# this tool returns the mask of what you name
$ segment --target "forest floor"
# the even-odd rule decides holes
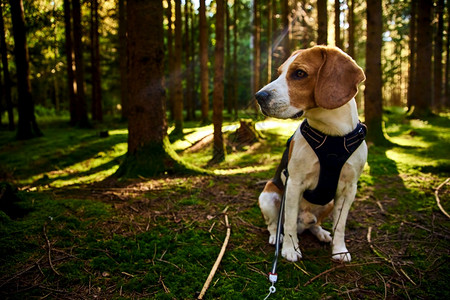
[[[27,141],[16,141],[12,132],[0,131],[0,181],[12,183],[18,189],[11,191],[5,183],[0,184],[2,198],[14,203],[0,202],[0,298],[5,299],[193,299],[199,294],[226,237],[225,212],[229,218],[231,235],[224,257],[204,299],[264,299],[271,287],[266,277],[273,259],[274,247],[268,244],[268,234],[257,203],[257,198],[267,179],[271,177],[284,149],[285,142],[299,123],[271,120],[257,125],[265,139],[243,147],[234,142],[232,122],[228,124],[226,161],[215,167],[217,175],[177,176],[173,175],[133,180],[118,180],[111,177],[126,152],[127,133],[124,124],[113,123],[92,129],[71,129],[61,119],[43,124],[44,137]],[[426,120],[408,119],[401,109],[391,109],[385,113],[385,130],[391,145],[387,147],[370,146],[368,162],[358,185],[358,192],[347,222],[346,233],[347,246],[352,255],[352,263],[341,264],[331,261],[331,245],[319,241],[307,231],[299,237],[303,259],[296,263],[279,260],[277,291],[268,299],[450,299],[450,221],[437,207],[436,192],[445,211],[450,212],[449,184],[443,184],[450,175],[450,114],[435,116]],[[212,147],[207,137],[213,127],[187,123],[183,140],[176,141],[173,145],[182,158],[205,169],[212,154]],[[109,137],[100,137],[98,133],[107,128]],[[331,220],[327,220],[322,227],[331,230]]]

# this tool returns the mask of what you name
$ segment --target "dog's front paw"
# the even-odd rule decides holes
[[[282,256],[289,261],[294,262],[295,262],[302,258],[302,254],[299,248],[295,248],[291,246],[292,247],[283,247],[282,252]]]
[[[350,262],[351,260],[351,256],[347,249],[345,248],[343,248],[343,249],[335,251],[333,251],[332,259],[339,262]]]
[[[276,244],[276,235],[270,235],[269,240],[269,244],[274,245]],[[284,242],[283,241],[283,236],[281,233],[280,238],[280,243]]]

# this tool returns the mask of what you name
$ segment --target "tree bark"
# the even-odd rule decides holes
[[[76,125],[82,127],[89,127],[89,124],[87,112],[87,105],[85,96],[84,73],[83,47],[82,40],[81,15],[81,9],[80,0],[72,0],[73,29],[74,47],[75,76],[76,85],[74,86],[74,90],[76,97]]]
[[[185,10],[185,32],[184,36],[185,62],[186,68],[185,66],[186,89],[185,93],[186,97],[186,120],[193,120],[195,116],[195,112],[193,110],[194,103],[193,102],[193,93],[192,91],[194,86],[193,73],[193,67],[192,63],[193,51],[191,51],[191,46],[193,43],[190,27],[189,24],[190,22],[193,27],[193,19],[189,22],[190,16],[190,8],[193,4],[188,0],[186,0],[184,8]]]
[[[224,78],[224,0],[217,0],[216,23],[216,42],[214,54],[215,54],[215,61],[214,66],[215,70],[214,75],[213,108],[213,121],[214,131],[213,154],[212,162],[217,163],[225,159],[225,151],[222,130],[224,101],[224,86],[223,82]]]
[[[208,50],[208,26],[206,16],[206,9],[205,0],[200,0],[199,12],[200,42],[200,69],[201,97],[201,110],[202,114],[201,117],[203,123],[207,123],[209,118],[209,89]]]
[[[174,65],[173,84],[173,88],[174,96],[173,94],[174,104],[174,114],[175,128],[173,132],[173,136],[181,136],[183,133],[183,101],[182,72],[182,25],[181,4],[181,0],[175,0],[175,38]]]
[[[445,85],[445,92],[444,107],[447,108],[450,106],[450,84],[449,80],[450,76],[449,77],[450,69],[450,22],[450,18],[447,18],[447,37],[446,50],[447,48],[446,55],[445,76],[445,81],[444,79]],[[447,15],[450,15],[450,1],[447,1]]]
[[[442,106],[442,82],[443,76],[442,71],[443,67],[442,62],[443,42],[443,34],[444,22],[443,18],[444,12],[444,0],[438,0],[436,8],[436,12],[438,17],[436,36],[435,34],[434,53],[434,74],[433,78],[434,82],[434,89],[433,106],[436,110],[440,110]]]
[[[367,0],[367,31],[366,54],[366,58],[365,105],[365,122],[368,127],[367,141],[378,145],[386,142],[383,134],[382,125],[382,84],[381,61],[382,39],[382,0]]]
[[[260,38],[260,23],[259,4],[259,0],[253,0],[253,89],[252,93],[253,95],[261,88],[260,77],[260,61],[261,57]],[[259,114],[258,113],[258,106],[256,101],[254,101],[254,107],[255,115]]]
[[[128,102],[127,73],[127,57],[128,59],[127,50],[127,33],[126,4],[126,0],[119,0],[118,10],[119,20],[119,27],[118,31],[119,37],[119,43],[118,47],[119,55],[120,80],[121,112],[121,116],[122,120],[126,120],[128,111]]]
[[[75,90],[76,84],[74,72],[75,68],[74,61],[73,34],[72,27],[72,15],[71,10],[70,0],[64,0],[64,11],[65,33],[65,38],[66,60],[67,79],[69,99],[70,121],[70,125],[76,125],[77,120],[76,103],[76,99]]]
[[[267,23],[267,80],[266,82],[268,83],[272,81],[272,29],[273,9],[273,4],[272,0],[268,0],[267,7],[267,16],[268,14]]]
[[[234,0],[233,11],[233,28],[234,26],[233,33],[234,37],[233,38],[233,76],[232,74],[233,80],[233,94],[232,94],[234,114],[235,118],[239,117],[238,116],[238,78],[237,74],[238,64],[237,56],[238,48],[238,30],[237,17],[238,13],[239,1],[238,0]]]
[[[355,56],[355,27],[354,14],[354,10],[355,0],[350,0],[349,10],[348,19],[349,25],[348,32],[349,44],[347,52],[353,59],[357,58]]]
[[[417,96],[415,89],[416,87],[416,50],[417,52],[416,43],[416,35],[417,29],[416,31],[417,9],[417,0],[412,0],[411,3],[410,30],[409,35],[409,70],[408,75],[407,106],[410,111],[416,102]]]
[[[31,92],[31,85],[29,76],[30,72],[29,67],[29,57],[26,39],[26,32],[24,18],[23,4],[22,0],[10,0],[11,14],[13,29],[14,42],[15,46],[14,49],[16,68],[18,96],[18,106],[19,118],[17,136],[18,139],[27,139],[43,135],[37,124],[34,112],[34,103]]]
[[[342,49],[341,35],[340,24],[340,0],[335,0],[334,4],[335,12],[335,43],[336,47],[338,47]]]
[[[98,4],[98,0],[91,0],[91,60],[92,82],[92,120],[102,122],[103,120],[102,102],[101,83],[100,55],[99,34],[99,27]]]
[[[164,48],[163,33],[163,7],[161,1],[128,1],[127,6],[128,34],[128,53],[129,57],[128,76],[129,98],[128,151],[125,159],[115,175],[125,177],[154,176],[165,173],[182,172],[187,170],[185,166],[177,160],[177,156],[170,148],[167,135],[167,125],[165,111],[165,94],[163,84],[164,73],[163,68]],[[142,30],[142,24],[146,24],[146,30]]]
[[[318,35],[317,44],[320,45],[327,45],[327,38],[328,40],[327,31],[328,26],[327,7],[327,1],[325,0],[317,0],[318,24]]]
[[[283,51],[283,55],[282,56],[284,61],[289,57],[291,52],[290,45],[290,37],[289,39],[291,29],[289,17],[290,17],[290,10],[289,1],[287,0],[283,0],[281,4],[282,6],[282,19],[283,33],[282,33],[284,36],[282,44]]]
[[[15,130],[14,118],[11,91],[12,84],[10,75],[9,71],[9,67],[7,55],[7,48],[5,36],[5,32],[3,16],[3,10],[1,2],[0,5],[0,51],[2,63],[4,80],[4,89],[3,89],[6,105],[6,109],[8,113],[8,129],[11,131]]]
[[[433,2],[428,0],[418,0],[418,15],[417,26],[418,30],[417,35],[417,73],[421,76],[417,76],[416,87],[417,98],[415,107],[412,116],[417,118],[421,118],[425,117],[431,113],[430,107],[432,100],[431,86],[432,80],[432,74],[431,70],[432,66],[432,23],[431,13]]]

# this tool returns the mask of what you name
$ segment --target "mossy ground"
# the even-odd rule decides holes
[[[97,132],[105,128],[87,129],[71,129],[60,121],[41,126],[45,136],[30,141],[14,141],[14,133],[0,131],[0,173],[2,181],[14,182],[19,188],[17,205],[27,212],[24,216],[12,218],[0,211],[0,296],[5,299],[51,298],[56,299],[98,298],[103,299],[192,299],[201,289],[218,254],[226,233],[223,214],[225,209],[229,217],[232,233],[225,255],[206,295],[205,299],[262,299],[267,295],[269,286],[266,275],[270,268],[274,247],[267,244],[268,235],[256,201],[266,179],[272,175],[284,149],[285,142],[295,129],[296,123],[271,120],[262,132],[266,138],[252,145],[237,147],[233,142],[232,129],[227,134],[227,159],[216,167],[216,175],[167,176],[129,180],[117,180],[110,177],[117,169],[126,151],[126,130],[124,124],[108,122],[110,137],[100,138]],[[436,187],[450,176],[450,115],[442,115],[425,120],[408,119],[402,110],[391,109],[385,113],[385,128],[392,147],[370,146],[368,163],[360,180],[358,193],[347,223],[347,245],[352,254],[353,262],[343,265],[330,261],[330,245],[318,242],[311,234],[305,233],[300,237],[303,260],[294,264],[281,259],[276,293],[268,299],[325,299],[329,298],[396,299],[447,299],[450,293],[447,279],[449,275],[450,222],[437,208],[434,192]],[[205,168],[212,156],[212,145],[207,143],[197,151],[186,150],[197,141],[210,134],[212,126],[199,127],[193,123],[186,123],[185,139],[174,142],[172,146],[186,162]],[[438,193],[444,208],[450,211],[449,189],[447,184]],[[323,226],[329,230],[332,224],[329,219]]]

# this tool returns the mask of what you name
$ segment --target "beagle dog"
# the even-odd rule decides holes
[[[337,174],[335,188],[331,193],[332,202],[315,204],[305,199],[306,193],[318,187],[322,165],[315,151],[302,133],[302,124],[295,132],[288,145],[286,163],[289,176],[287,179],[285,191],[282,185],[277,184],[278,178],[269,180],[259,198],[259,205],[270,233],[269,244],[275,244],[278,215],[282,194],[285,192],[284,233],[282,244],[282,256],[292,262],[302,258],[297,234],[308,228],[321,242],[332,242],[332,259],[347,262],[352,260],[345,243],[345,232],[346,220],[357,189],[357,183],[367,159],[367,147],[363,137],[352,153],[348,154]],[[311,48],[294,52],[278,69],[279,77],[258,91],[255,95],[263,115],[283,119],[297,119],[304,115],[306,124],[313,132],[331,139],[335,137],[344,138],[361,126],[354,97],[358,91],[358,84],[365,80],[364,72],[352,58],[336,47],[316,46]],[[333,212],[333,236],[320,226],[323,219]],[[283,161],[278,169],[283,168]],[[282,173],[277,171],[278,176]]]

